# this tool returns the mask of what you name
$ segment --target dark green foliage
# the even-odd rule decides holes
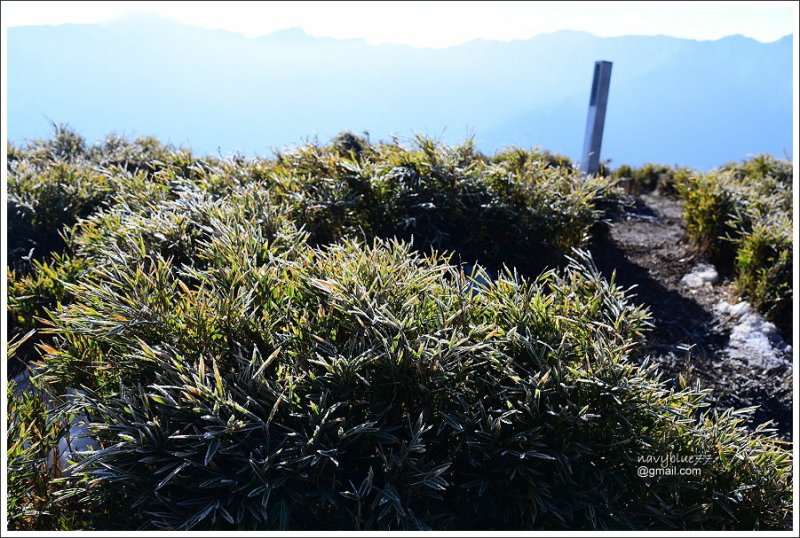
[[[733,217],[737,209],[737,199],[728,186],[725,179],[710,174],[703,176],[699,176],[685,186],[683,192],[684,207],[683,212],[686,223],[687,233],[695,244],[699,252],[706,256],[716,264],[724,268],[730,265],[735,254],[735,246],[732,241],[736,229]]]
[[[744,235],[739,244],[736,260],[736,284],[739,291],[753,302],[754,306],[777,324],[784,334],[791,335],[792,331],[792,259],[793,247],[791,221],[786,220],[786,215],[778,213],[767,218],[759,219],[748,234]]]
[[[725,271],[733,271],[737,288],[742,295],[749,300],[770,320],[775,322],[789,338],[792,326],[791,300],[792,296],[792,185],[791,164],[763,154],[740,164],[729,164],[712,173],[685,177],[680,184],[680,194],[684,201],[684,217],[687,223],[687,232],[700,251],[707,255]]]
[[[8,425],[6,433],[7,481],[3,484],[8,500],[6,511],[9,529],[19,530],[66,529],[81,529],[88,520],[81,506],[69,502],[57,503],[57,492],[65,488],[58,478],[63,470],[59,464],[58,451],[59,440],[68,430],[68,415],[61,410],[57,412],[34,380],[30,389],[20,391],[14,382],[7,382],[7,413]],[[19,348],[27,344],[28,335],[8,341],[8,360],[13,359]]]
[[[58,439],[67,431],[63,421],[54,420],[41,396],[29,390],[14,396],[15,386],[12,381],[9,385],[7,447],[8,460],[7,469],[8,482],[4,485],[8,495],[8,525],[11,530],[33,530],[71,528],[80,514],[65,514],[54,502],[53,488],[50,467],[55,459],[53,451],[57,447]]]
[[[750,437],[735,416],[695,418],[702,410],[702,392],[667,392],[650,367],[638,367],[627,358],[647,327],[646,315],[584,263],[573,263],[562,274],[548,272],[533,282],[505,272],[492,284],[479,284],[481,272],[469,277],[436,257],[423,258],[403,244],[377,243],[371,247],[348,242],[322,250],[295,250],[274,240],[267,256],[259,256],[247,234],[235,250],[227,240],[208,240],[200,257],[214,260],[205,269],[180,270],[153,250],[136,266],[137,253],[116,253],[113,270],[104,270],[74,287],[78,301],[56,319],[56,330],[64,335],[48,360],[86,371],[81,392],[69,398],[71,413],[89,415],[103,450],[86,454],[71,471],[71,501],[112,513],[124,506],[130,518],[124,525],[163,528],[311,529],[620,528],[748,528],[780,526],[789,507],[788,455],[768,437]],[[710,455],[697,480],[637,478],[640,456],[669,454]],[[84,341],[101,343],[90,365],[73,357]],[[732,484],[747,493],[722,499],[711,493]],[[56,366],[47,366],[42,379],[55,375]],[[130,319],[133,312],[146,312],[147,319]],[[110,324],[109,312],[122,313]]]
[[[517,266],[531,275],[581,245],[618,203],[613,180],[582,177],[567,163],[516,150],[489,160],[468,143],[451,149],[420,137],[413,148],[367,142],[345,134],[327,146],[307,145],[269,160],[200,159],[144,139],[131,143],[110,138],[100,147],[68,150],[69,163],[50,159],[42,144],[12,150],[15,195],[48,212],[35,177],[52,178],[59,165],[84,179],[63,196],[84,208],[60,222],[64,251],[9,275],[9,318],[14,354],[36,360],[37,391],[30,396],[10,395],[9,520],[13,529],[421,529],[501,529],[784,528],[791,506],[791,459],[768,429],[746,430],[747,413],[711,416],[698,389],[667,390],[652,366],[631,361],[649,326],[647,312],[631,304],[625,291],[604,280],[582,253],[563,268],[525,277],[515,269],[498,270],[494,280],[478,265],[466,275],[457,263],[462,259]],[[85,417],[99,450],[71,455],[74,463],[60,480],[48,480],[50,452],[73,417]],[[673,454],[709,457],[699,477],[639,477],[640,458]]]
[[[669,194],[674,193],[674,174],[678,171],[669,166],[660,164],[648,163],[638,168],[633,168],[628,165],[623,165],[619,167],[612,173],[612,177],[621,181],[629,193],[636,194],[651,192],[657,189],[664,194]]]
[[[276,199],[290,206],[293,219],[309,231],[312,244],[326,244],[344,237],[395,237],[410,240],[421,250],[433,248],[456,252],[464,261],[479,261],[495,268],[508,264],[533,273],[560,261],[570,248],[584,245],[590,231],[605,213],[614,209],[613,183],[600,179],[584,180],[573,168],[556,157],[540,158],[544,153],[511,150],[489,162],[475,151],[471,141],[452,149],[420,136],[411,150],[394,144],[363,147],[359,153],[340,151],[341,139],[335,142],[332,150],[312,145],[282,154],[272,174]]]

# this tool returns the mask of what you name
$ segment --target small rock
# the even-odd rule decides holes
[[[694,267],[691,272],[685,275],[681,280],[682,283],[693,288],[701,287],[707,284],[710,286],[716,283],[719,277],[718,273],[714,266],[706,263],[701,263]]]

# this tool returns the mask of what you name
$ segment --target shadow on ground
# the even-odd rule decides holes
[[[649,274],[648,269],[631,261],[613,239],[603,239],[601,243],[596,244],[592,251],[593,258],[598,268],[605,277],[610,279],[613,274],[617,284],[625,288],[634,287],[631,291],[633,300],[647,306],[651,312],[654,328],[649,336],[646,351],[652,354],[684,354],[688,346],[693,346],[693,352],[715,360],[720,350],[724,348],[728,338],[715,330],[713,316],[694,300],[687,298],[677,291],[670,289]]]

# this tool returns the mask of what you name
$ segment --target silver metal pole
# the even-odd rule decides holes
[[[590,175],[597,174],[599,170],[600,154],[607,104],[611,74],[612,62],[606,61],[596,61],[595,66],[587,122],[583,152],[581,162],[581,168],[585,174]]]

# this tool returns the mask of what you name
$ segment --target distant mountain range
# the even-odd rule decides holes
[[[8,29],[8,137],[11,142],[49,135],[49,122],[66,123],[93,142],[112,132],[128,136],[153,135],[177,145],[185,145],[202,154],[264,154],[315,136],[323,143],[341,130],[367,131],[371,140],[406,139],[418,131],[457,144],[473,132],[479,149],[489,153],[508,145],[538,147],[580,158],[594,61],[612,60],[613,66],[602,158],[612,160],[612,165],[658,162],[708,168],[764,151],[785,157],[792,149],[792,35],[767,45],[738,35],[715,41],[697,41],[660,36],[603,38],[569,30],[511,42],[475,41],[439,50],[395,45],[370,46],[363,41],[312,37],[295,28],[252,39],[225,31],[196,28],[153,17],[135,17],[102,24],[17,27]]]

